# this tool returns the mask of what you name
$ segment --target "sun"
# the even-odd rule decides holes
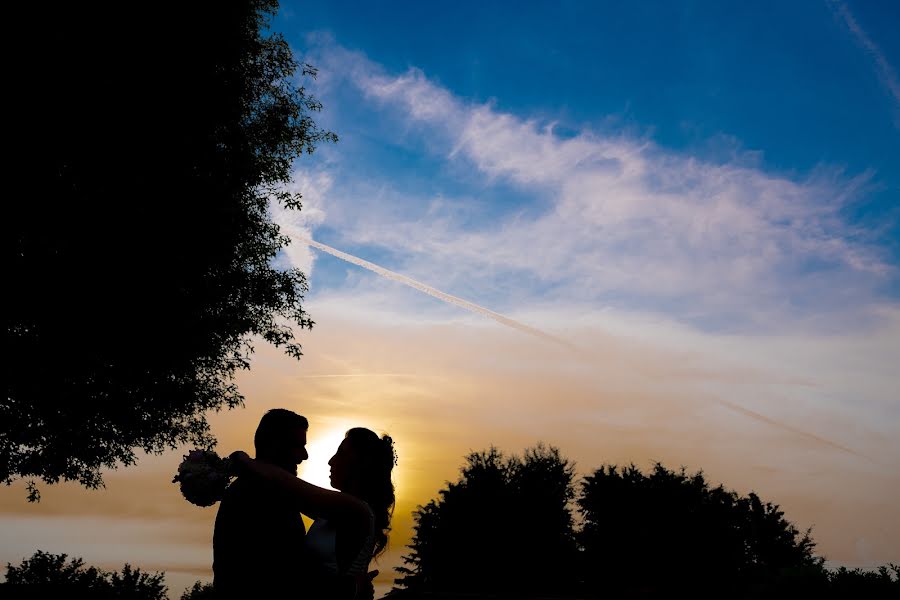
[[[298,466],[298,476],[304,480],[324,488],[333,489],[330,484],[330,469],[328,462],[335,453],[343,439],[347,428],[334,427],[317,434],[310,433],[307,448],[309,458]]]

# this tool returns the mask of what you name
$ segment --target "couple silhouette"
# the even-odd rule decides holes
[[[377,572],[367,573],[370,560],[385,550],[395,496],[391,475],[396,459],[392,439],[364,428],[351,428],[330,460],[332,490],[324,489],[297,478],[297,465],[308,458],[306,447],[309,424],[306,418],[286,409],[272,409],[262,417],[254,437],[256,459],[239,450],[231,454],[231,461],[237,477],[226,490],[217,513],[213,540],[214,562],[214,587],[218,598],[273,598],[361,600],[371,599],[374,594],[371,580]],[[314,519],[307,533],[301,514]]]

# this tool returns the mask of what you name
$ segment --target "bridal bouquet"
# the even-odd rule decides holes
[[[229,459],[220,458],[214,451],[195,449],[185,455],[172,482],[180,484],[180,489],[183,496],[191,503],[203,507],[210,506],[222,499],[224,493],[233,476],[230,471]]]

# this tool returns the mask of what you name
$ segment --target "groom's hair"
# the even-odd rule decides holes
[[[257,452],[283,447],[284,442],[299,430],[308,430],[309,426],[308,421],[305,417],[286,409],[271,409],[262,417],[255,433],[254,442]]]

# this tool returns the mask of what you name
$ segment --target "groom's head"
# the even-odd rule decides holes
[[[256,458],[293,470],[299,463],[308,458],[306,449],[308,422],[306,418],[286,409],[271,409],[262,418],[255,433],[254,442],[256,450]]]

